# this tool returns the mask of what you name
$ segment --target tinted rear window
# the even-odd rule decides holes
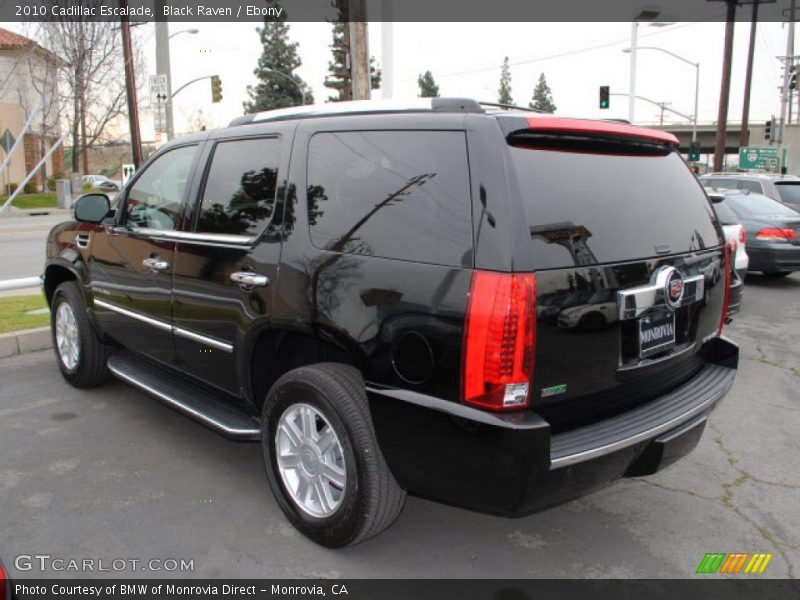
[[[794,205],[800,205],[800,182],[792,183],[784,183],[776,182],[777,189],[783,202]]]
[[[782,217],[791,218],[800,217],[797,212],[781,203],[761,194],[733,194],[726,196],[726,201],[736,213],[742,217],[760,218],[767,217]]]
[[[541,269],[624,261],[714,247],[719,243],[713,212],[701,187],[679,155],[665,151],[624,154],[581,153],[511,146],[510,150],[531,234],[531,246],[537,266]]]
[[[456,266],[470,266],[472,243],[471,203],[465,133],[457,131],[350,131],[315,134],[311,139],[308,157],[308,213],[312,243],[318,248],[332,251]]]
[[[735,212],[727,205],[726,200],[718,203],[713,204],[714,209],[721,224],[724,225],[732,225],[739,224],[740,221]]]

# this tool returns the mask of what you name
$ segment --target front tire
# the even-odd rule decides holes
[[[104,383],[108,376],[107,365],[107,349],[91,325],[83,297],[76,283],[69,281],[60,284],[54,293],[51,305],[51,331],[53,346],[62,375],[72,385],[79,388],[96,386]]]
[[[395,521],[404,506],[405,494],[394,479],[381,453],[375,436],[362,378],[356,369],[342,364],[324,363],[296,369],[282,376],[272,387],[262,412],[262,450],[270,486],[284,514],[301,533],[323,546],[334,548],[357,544],[383,531]]]

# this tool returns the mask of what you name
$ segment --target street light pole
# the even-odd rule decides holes
[[[305,85],[303,85],[288,75],[280,71],[268,68],[262,70],[272,73],[276,74],[283,77],[287,80],[294,84],[302,94],[302,104],[305,105],[306,104],[307,94],[305,89]]]
[[[636,91],[636,62],[637,54],[638,32],[639,22],[634,20],[632,24],[630,56],[629,90],[628,95],[629,100],[628,105],[628,121],[632,124],[634,123]]]
[[[693,142],[697,140],[697,129],[699,98],[699,89],[700,63],[691,61],[673,52],[659,47],[650,46],[638,47],[639,50],[652,50],[661,52],[669,55],[679,60],[692,66],[696,69],[695,86],[694,115],[692,133],[692,140]],[[632,49],[626,49],[622,52],[632,52]]]

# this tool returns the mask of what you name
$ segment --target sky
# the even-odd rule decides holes
[[[502,60],[507,56],[511,64],[512,90],[515,103],[527,106],[540,73],[544,73],[553,95],[558,115],[600,118],[628,118],[627,97],[613,95],[628,93],[630,57],[622,51],[630,46],[631,23],[394,23],[394,99],[418,96],[417,76],[431,69],[443,96],[463,96],[496,102]],[[174,99],[176,132],[182,132],[201,110],[208,126],[223,126],[241,113],[247,85],[255,83],[254,71],[261,49],[256,23],[205,23],[170,23],[170,34],[195,27],[200,33],[176,35],[170,42],[173,90],[194,78],[218,73],[222,80],[223,102],[212,105],[208,80],[189,86]],[[724,26],[721,22],[679,23],[658,27],[644,23],[639,26],[639,46],[657,46],[700,64],[700,124],[716,121],[722,64]],[[695,68],[661,52],[641,49],[638,55],[636,94],[657,102],[670,102],[669,107],[690,116],[694,109]],[[753,122],[764,121],[780,111],[781,64],[775,57],[786,54],[786,28],[782,23],[759,23],[757,28],[750,117]],[[327,23],[292,23],[289,36],[298,43],[303,64],[296,72],[311,86],[318,102],[326,100],[331,91],[323,86],[330,58],[331,25]],[[740,121],[750,24],[742,21],[735,26],[734,50],[729,121]],[[148,74],[155,74],[155,40],[153,23],[136,28],[135,41],[147,59]],[[659,122],[660,108],[637,100],[635,120],[638,125]],[[384,24],[375,22],[369,24],[370,53],[383,65],[381,37]],[[140,117],[143,139],[153,140],[153,114],[145,109]],[[598,109],[598,87],[609,84],[612,93],[610,110]],[[683,118],[665,111],[664,122],[689,123]],[[19,23],[5,25],[19,31]],[[382,98],[380,89],[372,97]]]

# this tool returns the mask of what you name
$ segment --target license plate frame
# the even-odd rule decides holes
[[[640,360],[663,352],[675,347],[676,339],[675,312],[669,312],[645,316],[638,319],[637,328],[637,342]],[[647,335],[648,332],[653,332],[650,336]]]

